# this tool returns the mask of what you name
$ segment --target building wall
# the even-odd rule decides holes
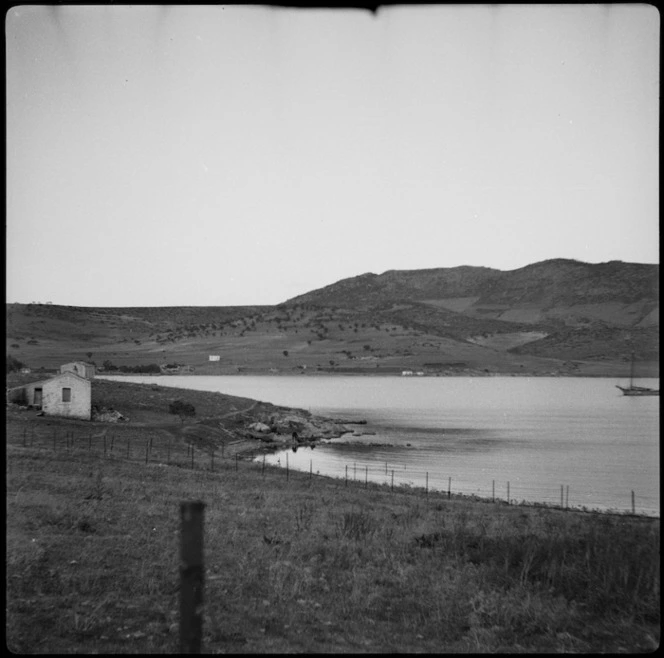
[[[42,403],[42,410],[48,415],[78,418],[87,420],[91,419],[91,381],[69,373],[65,373],[42,383],[43,396]],[[63,401],[63,388],[69,388],[71,392],[70,401]]]
[[[25,393],[24,402],[28,405],[35,405],[35,388],[43,388],[44,381],[39,381],[28,384],[24,387]]]
[[[27,404],[27,399],[26,388],[23,386],[8,389],[6,393],[6,397],[7,403],[14,403],[23,405]]]
[[[88,364],[84,362],[73,362],[71,363],[63,364],[60,368],[60,373],[73,372],[78,375],[89,379],[94,378],[95,374],[95,369],[92,364]]]

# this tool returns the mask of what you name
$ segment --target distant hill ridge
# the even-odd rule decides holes
[[[484,267],[464,266],[416,270],[391,270],[379,275],[369,273],[343,280],[288,300],[285,304],[298,304],[309,303],[356,308],[380,307],[401,301],[444,300],[454,298],[477,297],[473,305],[494,304],[512,306],[516,304],[534,304],[545,307],[616,302],[627,304],[643,301],[657,302],[659,294],[658,285],[659,265],[612,261],[594,264],[568,259],[551,259],[508,271]]]

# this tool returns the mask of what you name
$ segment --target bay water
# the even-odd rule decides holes
[[[301,409],[335,419],[363,421],[367,424],[349,425],[354,433],[308,448],[279,451],[266,457],[267,462],[304,471],[353,480],[404,484],[496,499],[535,502],[628,512],[632,511],[632,491],[636,513],[659,516],[659,397],[625,397],[614,385],[626,383],[612,378],[321,376],[135,376],[122,377],[128,381],[226,393]],[[643,380],[635,383],[658,388],[658,380]]]

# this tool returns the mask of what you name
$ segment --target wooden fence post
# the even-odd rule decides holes
[[[560,504],[561,508],[563,508],[564,496],[564,488],[562,484],[560,487]]]
[[[452,498],[451,497],[451,479],[452,481],[451,475],[448,479],[448,499]]]
[[[569,485],[566,485],[566,502],[565,507],[568,508],[569,508]]]
[[[354,481],[356,481],[356,463],[354,463],[353,470],[354,477]]]
[[[180,567],[180,653],[189,654],[197,654],[201,652],[203,609],[204,569],[203,548],[204,503],[199,501],[186,503],[181,503],[181,544]]]
[[[631,493],[632,511],[633,516],[635,513],[635,494],[633,490],[632,489]]]

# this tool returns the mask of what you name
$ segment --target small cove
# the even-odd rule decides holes
[[[636,512],[659,516],[659,397],[626,398],[614,386],[622,382],[609,378],[454,377],[438,378],[315,376],[270,377],[250,376],[126,376],[124,380],[200,390],[210,390],[307,410],[326,417],[368,421],[365,425],[348,425],[354,433],[316,446],[313,450],[281,451],[265,458],[284,467],[287,455],[289,468],[350,479],[402,483],[454,492],[506,499],[508,488],[510,500],[560,504],[561,490],[568,506],[631,511],[631,494],[634,490]],[[659,387],[657,380],[642,380],[642,385]]]

